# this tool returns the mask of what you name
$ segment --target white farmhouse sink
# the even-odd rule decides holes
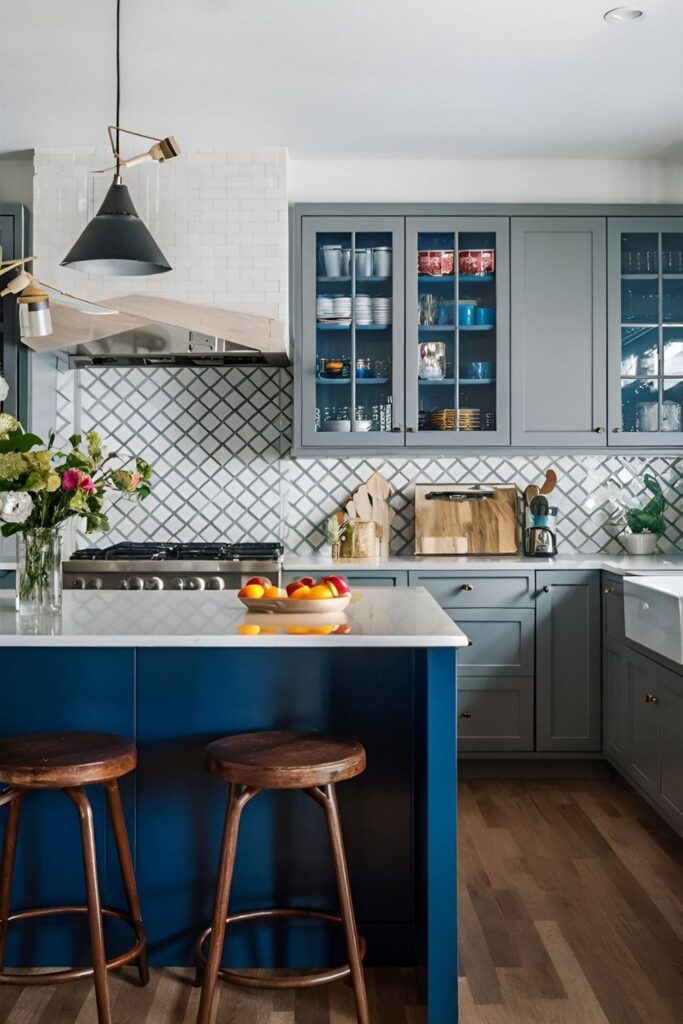
[[[659,576],[625,577],[624,584],[625,633],[629,639],[678,664],[683,664],[683,576]]]

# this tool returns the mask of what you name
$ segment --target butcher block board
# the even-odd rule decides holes
[[[417,484],[415,490],[415,551],[417,555],[518,554],[520,542],[520,528],[518,520],[518,488],[513,485],[490,485],[494,492],[494,497],[463,501],[427,500],[428,494],[458,491],[475,485],[459,484]]]

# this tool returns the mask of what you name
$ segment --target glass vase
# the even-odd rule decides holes
[[[61,611],[62,595],[62,538],[59,528],[33,528],[18,534],[17,557],[16,608],[20,614],[55,613]]]

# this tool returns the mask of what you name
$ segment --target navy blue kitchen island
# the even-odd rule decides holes
[[[430,1024],[457,1020],[456,811],[456,651],[467,639],[424,589],[379,589],[364,591],[341,618],[248,616],[231,593],[67,593],[61,618],[34,623],[16,619],[10,602],[0,603],[0,733],[3,737],[47,730],[93,730],[117,733],[136,742],[139,758],[137,771],[122,780],[122,790],[153,965],[192,965],[194,941],[209,919],[227,791],[203,770],[203,747],[221,735],[268,729],[318,730],[356,738],[367,748],[368,769],[338,790],[358,924],[368,943],[366,963],[374,965],[418,965],[425,968]],[[288,904],[317,909],[336,907],[335,886],[322,815],[312,801],[295,792],[262,793],[244,814],[231,905],[233,911]],[[61,793],[35,793],[24,799],[12,908],[83,902],[83,883],[77,823],[73,807]],[[229,927],[224,962],[236,966],[316,966],[345,960],[340,935],[317,924],[299,922],[280,928],[255,925]],[[57,919],[11,926],[7,965],[60,965],[89,961],[88,933],[72,920]],[[102,894],[105,905],[122,906],[124,900],[101,792],[91,792],[98,832]],[[107,923],[108,952],[123,950],[129,937],[117,921]]]

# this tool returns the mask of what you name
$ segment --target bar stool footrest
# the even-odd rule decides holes
[[[219,977],[235,985],[260,989],[287,989],[306,988],[329,983],[351,975],[351,968],[347,963],[318,971],[296,975],[266,976],[242,973],[232,970],[223,968],[218,971]],[[246,911],[228,915],[226,919],[227,925],[250,921],[274,918],[310,918],[342,926],[343,919],[338,915],[322,911],[297,908],[274,908],[252,911]],[[203,947],[212,930],[210,926],[198,938],[195,947],[195,956],[199,971],[202,971],[206,963]],[[365,939],[359,935],[359,958],[363,960],[366,950]]]
[[[37,973],[14,971],[10,974],[0,970],[0,984],[15,985],[45,985],[72,981],[94,976],[94,966],[84,966],[75,968]],[[128,912],[102,906],[101,910],[102,916],[123,921],[133,929],[137,938],[135,945],[125,952],[106,962],[106,970],[113,970],[135,961],[146,948],[147,942],[145,931],[141,923],[136,923]],[[35,908],[15,912],[8,915],[7,924],[17,921],[64,915],[88,915],[88,906],[65,905],[63,906]]]

